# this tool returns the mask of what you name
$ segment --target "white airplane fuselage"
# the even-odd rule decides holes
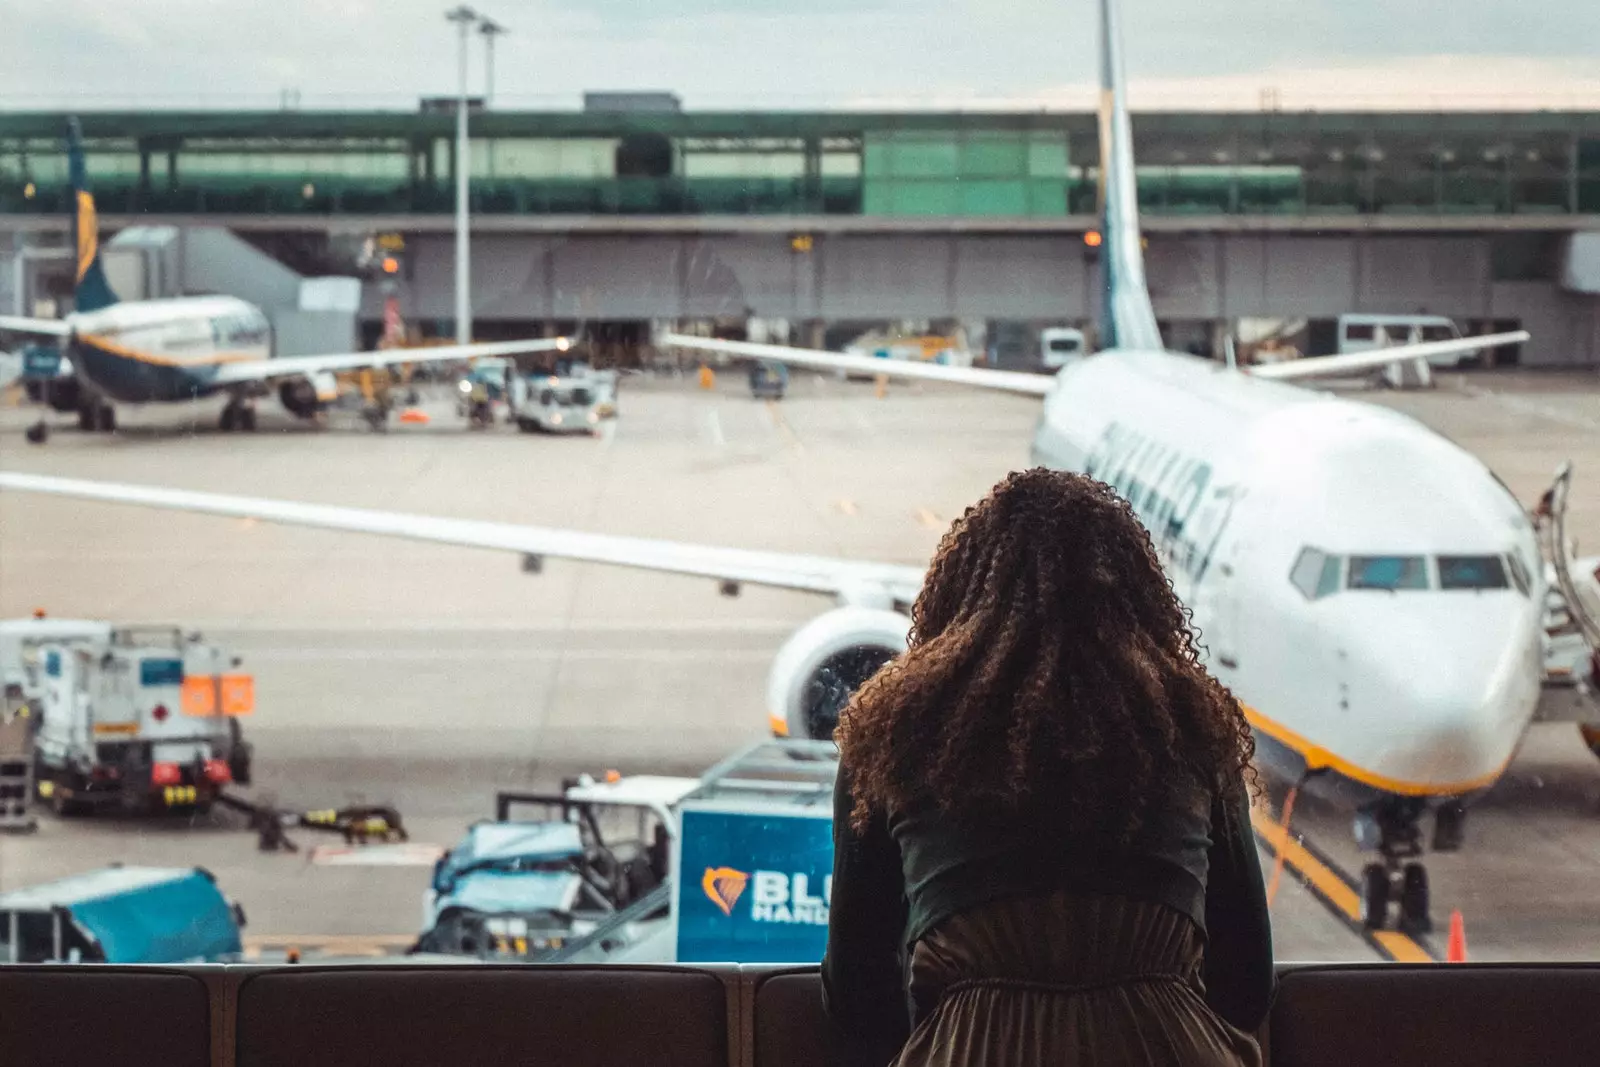
[[[271,354],[271,328],[263,311],[248,302],[227,296],[203,296],[119,303],[96,311],[75,313],[66,320],[71,330],[67,340],[67,354],[75,369],[96,393],[115,401],[137,403],[185,400],[213,391],[215,370],[226,362],[267,359]]]
[[[1307,777],[1308,788],[1358,805],[1391,796],[1433,798],[1458,796],[1491,785],[1513,755],[1534,713],[1540,691],[1543,577],[1535,534],[1520,504],[1479,460],[1410,418],[1374,406],[1261,380],[1186,355],[1117,350],[1063,368],[1046,402],[1032,446],[1035,463],[1086,473],[1116,486],[1149,529],[1178,595],[1193,614],[1208,666],[1246,706],[1265,768],[1292,781]],[[1297,587],[1293,576],[1307,549],[1334,559],[1321,586]],[[1369,576],[1395,567],[1404,562],[1407,581],[1397,588],[1352,588],[1352,569]],[[1461,572],[1493,574],[1497,558],[1503,586],[1459,587]],[[1457,569],[1442,583],[1440,557]]]

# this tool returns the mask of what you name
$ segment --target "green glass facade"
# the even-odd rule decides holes
[[[1058,217],[1093,213],[1097,181],[1097,119],[1087,113],[675,113],[637,114],[489,112],[473,116],[471,198],[476,212],[546,215],[852,215],[903,217]],[[1140,203],[1153,215],[1194,216],[1600,214],[1600,112],[1322,114],[1310,113],[1160,113],[1135,115]],[[431,112],[320,112],[84,113],[91,177],[103,212],[111,214],[449,214],[454,202],[453,116]],[[63,113],[0,113],[0,214],[45,214],[66,208]]]
[[[1063,130],[1015,131],[973,129],[957,130],[868,131],[862,139],[862,213],[869,215],[1001,216],[1058,216],[1067,214],[1068,188],[1074,177],[1070,172],[1067,136]]]

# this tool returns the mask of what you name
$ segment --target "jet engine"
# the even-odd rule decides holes
[[[284,381],[279,387],[279,399],[284,409],[299,418],[311,418],[338,397],[338,386],[334,375],[325,371],[318,371],[304,377],[297,377]]]
[[[279,388],[279,400],[285,410],[299,418],[309,418],[321,408],[314,386],[306,378],[295,378],[283,382]]]
[[[768,679],[768,718],[775,733],[798,739],[829,739],[851,694],[889,660],[906,648],[910,620],[904,615],[888,610],[841,606],[810,621],[787,640],[775,657]]]

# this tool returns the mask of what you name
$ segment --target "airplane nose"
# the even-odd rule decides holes
[[[1495,612],[1470,607],[1441,615],[1408,639],[1391,632],[1379,641],[1369,632],[1364,666],[1348,680],[1350,712],[1362,723],[1376,770],[1414,788],[1457,793],[1489,784],[1508,762],[1532,716],[1539,692],[1539,651],[1537,630],[1515,612]]]

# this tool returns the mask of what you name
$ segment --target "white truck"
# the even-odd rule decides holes
[[[1050,371],[1055,371],[1088,355],[1086,338],[1082,330],[1070,327],[1048,327],[1041,330],[1039,335],[1041,368]]]
[[[60,814],[75,814],[106,807],[135,811],[178,809],[205,811],[230,782],[250,783],[252,747],[243,740],[238,718],[254,711],[254,678],[238,672],[239,660],[171,626],[114,627],[85,623],[77,634],[24,642],[8,631],[6,640],[17,647],[17,682],[7,690],[24,695],[35,723],[33,772],[36,795]]]
[[[1446,316],[1420,315],[1345,314],[1339,317],[1337,324],[1338,354],[1358,353],[1381,348],[1459,339],[1462,335],[1456,324]],[[1427,388],[1432,386],[1432,367],[1455,368],[1476,356],[1468,353],[1397,362],[1386,367],[1380,372],[1381,379],[1392,388]]]
[[[602,383],[589,375],[572,376],[537,375],[526,377],[514,377],[511,388],[511,415],[522,432],[573,433],[598,434],[602,418],[601,397]],[[613,383],[611,395],[615,396]]]

